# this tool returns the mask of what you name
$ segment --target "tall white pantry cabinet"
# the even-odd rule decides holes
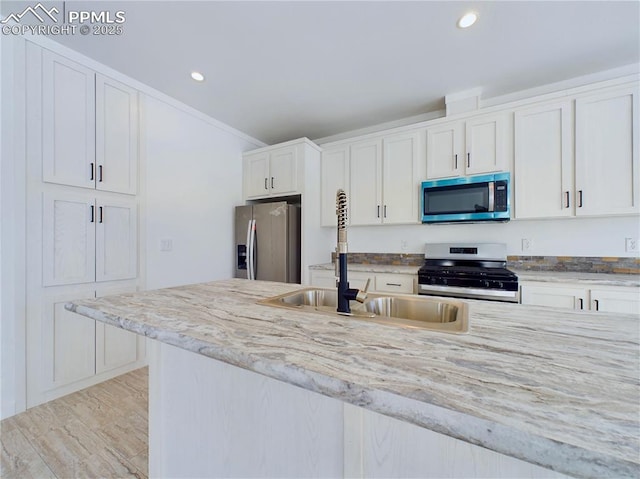
[[[138,201],[137,196],[138,150],[138,94],[136,90],[44,48],[26,41],[27,247],[27,408],[145,365],[145,341],[132,333],[81,317],[64,309],[66,301],[136,291],[138,284]]]

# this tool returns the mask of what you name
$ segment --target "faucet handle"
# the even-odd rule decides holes
[[[359,290],[356,296],[356,301],[363,303],[367,297],[367,293],[370,285],[371,279],[372,278],[368,278],[365,286],[364,290]]]

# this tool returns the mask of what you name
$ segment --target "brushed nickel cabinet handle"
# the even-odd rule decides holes
[[[94,212],[95,214],[94,209],[95,208],[92,204],[90,207],[91,213],[91,217],[90,222],[92,223],[95,221]]]
[[[98,168],[99,170],[98,181],[101,182],[103,181],[103,166],[101,165],[100,164]]]
[[[569,208],[570,206],[570,192],[568,191],[565,192],[566,198],[566,208]]]
[[[583,190],[579,190],[578,195],[578,207],[583,207]]]
[[[101,205],[99,208],[99,223],[103,223],[103,208]]]
[[[380,218],[380,205],[377,205],[377,218]]]
[[[95,167],[93,162],[91,163],[90,164],[90,181],[94,181],[94,175]]]
[[[467,156],[467,166],[469,169],[470,165],[470,153],[468,153]]]
[[[388,283],[387,281],[386,285],[389,286],[393,286],[400,287],[403,286],[399,283]]]
[[[456,153],[454,156],[454,169],[457,170],[458,168],[458,156]]]
[[[268,178],[265,177],[264,182],[264,189],[267,190],[268,190]]]
[[[383,217],[386,218],[387,216],[387,205],[384,205],[383,213]]]
[[[271,177],[271,187],[273,190],[274,186],[274,177]]]

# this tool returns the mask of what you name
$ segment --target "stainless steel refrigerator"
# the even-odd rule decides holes
[[[240,278],[295,283],[300,283],[300,257],[301,253],[300,214],[300,206],[283,202],[256,204],[236,207],[235,216],[235,247],[236,262],[235,277]]]

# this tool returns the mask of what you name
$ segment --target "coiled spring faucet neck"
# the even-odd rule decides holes
[[[344,190],[338,188],[336,196],[337,231],[338,253],[347,253],[347,233],[346,229],[347,217],[347,196]]]
[[[338,281],[337,288],[338,289],[337,312],[344,314],[351,314],[349,300],[355,300],[363,303],[367,295],[368,281],[364,291],[349,288],[347,277],[347,234],[346,230],[347,214],[347,197],[344,190],[338,189],[336,196],[337,234],[337,246],[336,250],[337,256],[336,261]]]

